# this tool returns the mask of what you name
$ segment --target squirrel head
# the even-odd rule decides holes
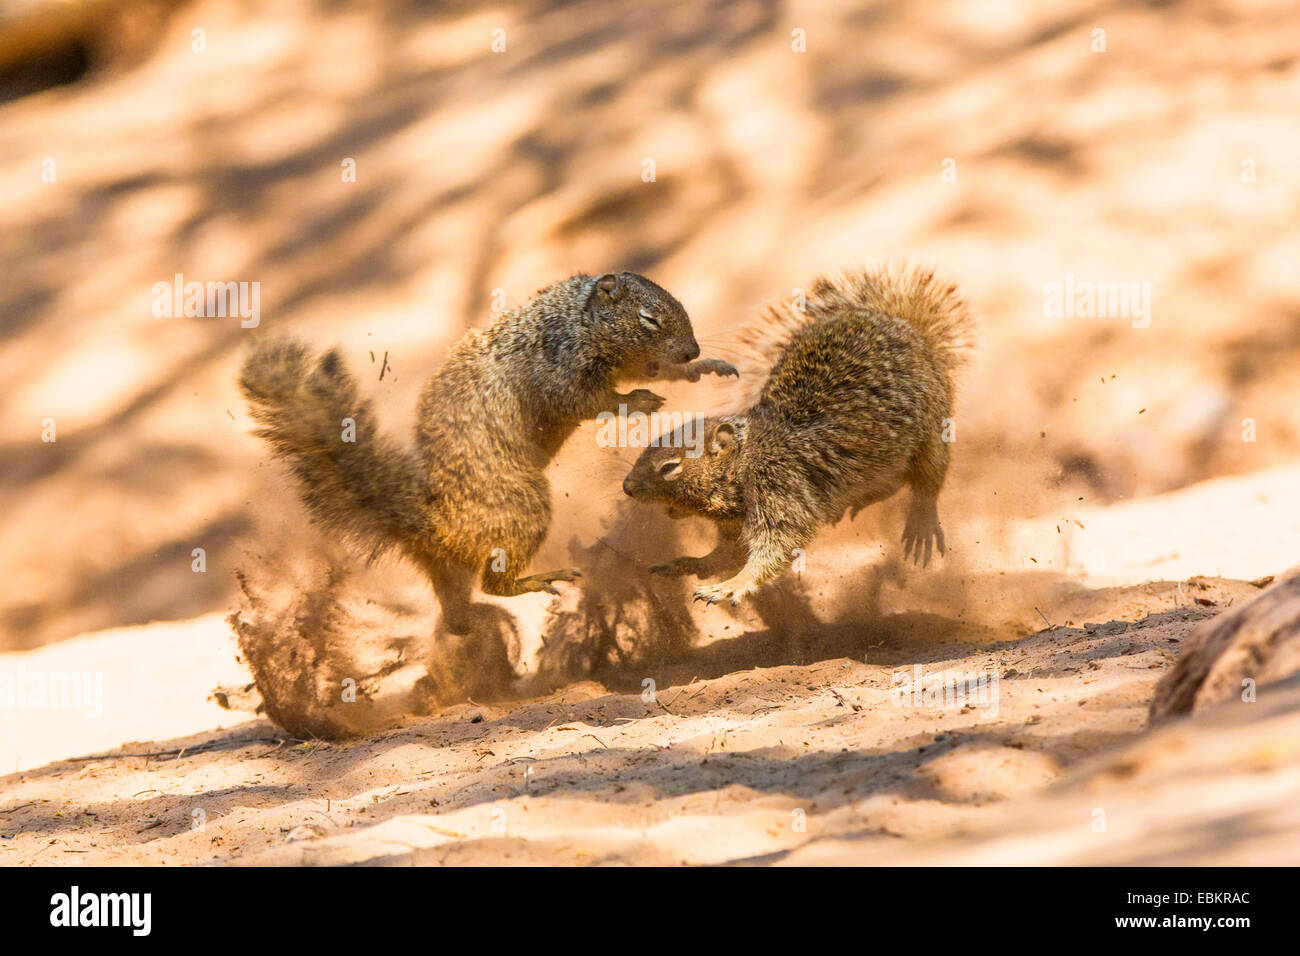
[[[665,504],[670,517],[679,518],[694,514],[716,519],[740,518],[744,512],[742,480],[736,468],[744,444],[747,421],[744,415],[693,419],[644,450],[622,484],[625,493],[639,501]]]
[[[585,308],[597,327],[608,332],[609,340],[619,343],[621,348],[620,365],[637,370],[647,362],[658,361],[680,364],[699,358],[700,351],[689,317],[683,307],[674,296],[646,277],[634,273],[604,274],[592,282]]]

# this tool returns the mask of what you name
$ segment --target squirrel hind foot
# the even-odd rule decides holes
[[[488,593],[500,596],[513,596],[540,591],[558,596],[561,592],[553,586],[554,582],[573,582],[584,576],[578,568],[565,568],[542,572],[515,579],[511,582],[496,582],[492,588],[485,586],[484,590]]]
[[[905,564],[909,559],[916,565],[927,568],[936,549],[940,556],[946,555],[944,534],[937,517],[931,510],[914,509],[909,515],[901,540],[904,545],[903,560]]]

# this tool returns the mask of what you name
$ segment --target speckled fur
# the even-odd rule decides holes
[[[551,582],[579,577],[575,568],[522,576],[546,535],[551,515],[549,487],[543,469],[580,421],[608,412],[654,412],[664,400],[644,388],[620,395],[614,383],[638,376],[648,363],[722,372],[725,362],[692,363],[699,353],[688,314],[672,295],[642,275],[624,273],[599,277],[577,275],[543,289],[522,308],[505,313],[485,330],[468,332],[454,347],[445,366],[423,387],[413,448],[406,448],[379,433],[371,403],[360,398],[356,382],[334,350],[315,360],[305,346],[285,339],[261,342],[243,365],[240,382],[261,435],[294,472],[311,516],[326,528],[378,552],[396,546],[429,575],[452,631],[469,630],[469,598],[476,575],[485,592],[505,596],[540,590],[555,592]],[[342,441],[344,418],[355,420],[355,443]],[[659,328],[641,318],[642,309],[654,316]]]
[[[904,534],[905,555],[929,562],[933,550],[946,551],[936,505],[949,463],[949,446],[943,439],[944,421],[953,415],[954,377],[971,343],[973,322],[957,290],[925,270],[883,270],[817,279],[810,288],[805,310],[773,309],[766,318],[766,327],[779,333],[770,375],[755,404],[745,413],[707,419],[703,432],[710,437],[702,455],[685,455],[681,436],[643,453],[625,481],[625,491],[641,500],[668,504],[671,515],[698,514],[714,519],[720,527],[720,547],[704,558],[682,558],[654,569],[677,574],[714,575],[744,564],[734,578],[696,590],[697,600],[738,602],[774,578],[811,541],[819,527],[889,497],[906,484],[914,495]]]

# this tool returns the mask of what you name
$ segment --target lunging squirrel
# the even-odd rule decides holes
[[[645,449],[624,482],[624,492],[636,499],[667,504],[670,516],[703,515],[719,524],[720,544],[704,558],[684,557],[650,570],[676,575],[712,576],[742,567],[731,579],[695,590],[696,600],[739,602],[778,575],[813,538],[818,528],[911,486],[912,501],[903,536],[905,554],[928,564],[934,549],[946,553],[936,505],[950,459],[943,432],[952,412],[955,373],[972,341],[973,321],[955,286],[936,279],[930,271],[886,269],[815,280],[803,311],[787,307],[770,311],[766,319],[787,335],[775,351],[777,357],[756,404],[745,413],[708,418],[693,434],[706,436],[703,449],[687,449],[682,428],[659,446]]]
[[[466,333],[454,347],[445,366],[424,385],[412,450],[380,434],[370,401],[361,399],[356,382],[334,349],[316,360],[304,345],[287,339],[261,342],[246,359],[238,381],[262,436],[291,468],[311,516],[328,529],[378,552],[396,547],[428,574],[442,606],[445,625],[453,634],[470,631],[471,589],[476,575],[487,594],[509,596],[536,591],[557,592],[552,583],[581,577],[573,567],[522,576],[545,537],[551,517],[549,485],[542,471],[579,422],[605,412],[653,412],[665,401],[645,388],[619,394],[615,382],[646,375],[698,379],[700,373],[737,374],[726,362],[701,359],[688,314],[673,296],[646,277],[627,272],[596,277],[579,274],[543,289],[522,308],[505,313],[487,329]]]

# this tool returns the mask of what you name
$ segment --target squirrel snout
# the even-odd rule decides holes
[[[626,494],[631,497],[635,497],[637,493],[640,489],[640,485],[630,477],[625,478],[622,484],[623,489]]]
[[[698,358],[701,353],[700,347],[696,343],[692,342],[689,346],[685,347],[681,352],[679,361],[682,363],[690,362]]]

